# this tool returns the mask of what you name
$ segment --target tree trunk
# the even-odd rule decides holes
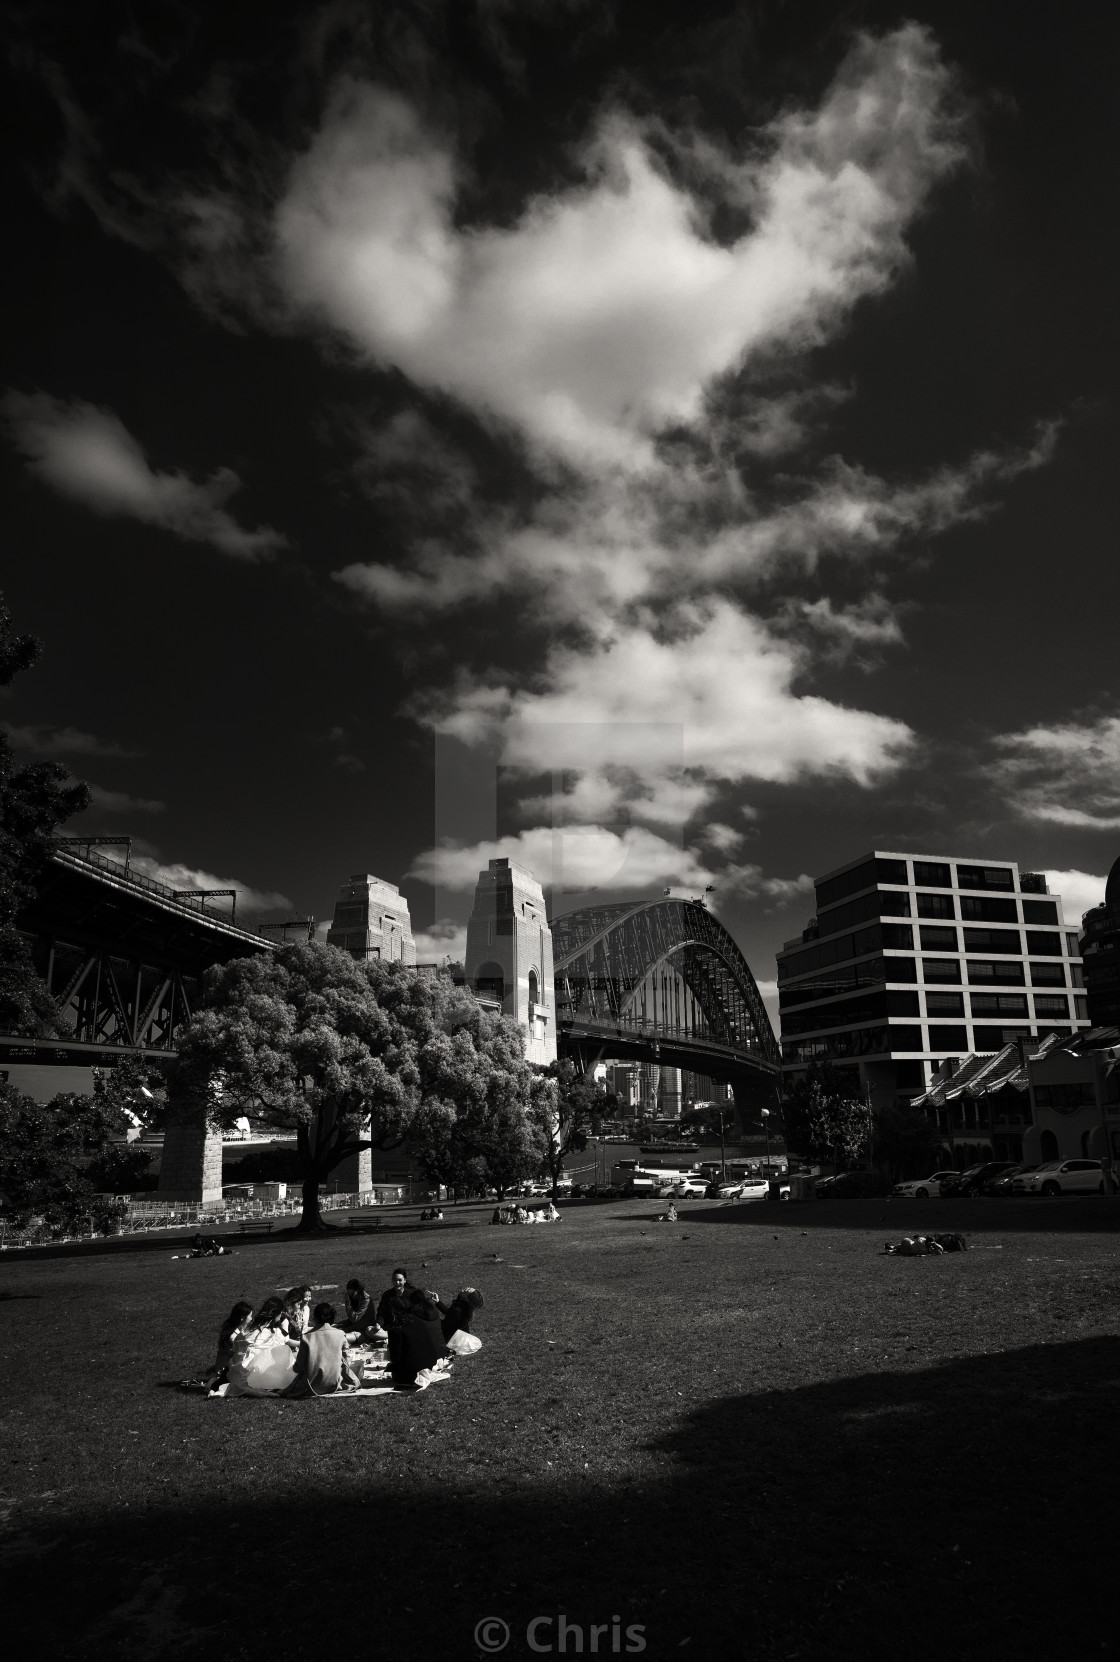
[[[326,1234],[334,1231],[335,1226],[328,1224],[322,1216],[319,1203],[320,1175],[315,1171],[305,1176],[302,1185],[303,1212],[296,1232],[310,1234]]]

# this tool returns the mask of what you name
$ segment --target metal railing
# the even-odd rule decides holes
[[[200,894],[194,900],[188,892],[175,890],[171,886],[87,848],[82,852],[58,839],[54,846],[54,858],[69,863],[88,866],[105,873],[126,886],[148,892],[173,905],[240,934],[246,934],[275,948],[276,942],[267,935],[224,914],[207,911],[205,907],[206,895]]]

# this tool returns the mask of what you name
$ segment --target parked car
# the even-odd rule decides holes
[[[819,1178],[814,1186],[817,1199],[846,1198],[874,1198],[886,1196],[890,1191],[889,1181],[879,1173],[860,1170]]]
[[[956,1193],[959,1187],[960,1175],[954,1170],[944,1170],[933,1173],[930,1177],[919,1180],[911,1180],[896,1184],[891,1192],[893,1197],[926,1199]]]
[[[1000,1162],[990,1161],[973,1165],[961,1173],[959,1183],[959,1193],[964,1196],[974,1196],[988,1192],[986,1187],[987,1183],[1013,1169],[1016,1163],[1011,1161]]]
[[[704,1180],[697,1178],[684,1178],[673,1185],[670,1191],[671,1195],[676,1198],[703,1198],[707,1195],[709,1186]]]
[[[1033,1172],[1038,1169],[1037,1164],[1019,1164],[1012,1167],[987,1182],[984,1187],[984,1192],[991,1196],[1008,1196],[1012,1194],[1015,1179]]]
[[[1013,1192],[1039,1195],[1050,1197],[1065,1193],[1105,1193],[1105,1187],[1101,1161],[1085,1159],[1069,1159],[1047,1161],[1033,1171],[1013,1180]]]

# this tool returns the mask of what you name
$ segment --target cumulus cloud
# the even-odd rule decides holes
[[[1044,872],[1050,892],[1062,898],[1065,921],[1075,927],[1085,912],[1104,903],[1107,875],[1098,876],[1075,869],[1065,870],[1048,870]]]
[[[53,489],[101,515],[129,517],[166,530],[185,540],[206,543],[235,558],[254,561],[275,554],[288,540],[269,526],[246,530],[226,510],[226,504],[241,486],[237,473],[221,467],[206,481],[195,481],[183,472],[164,473],[153,470],[141,446],[114,413],[82,401],[67,403],[43,393],[25,394],[9,390],[0,403],[13,442],[25,458],[30,472]]]
[[[317,136],[295,165],[275,218],[276,274],[293,308],[339,332],[370,358],[517,426],[545,450],[582,462],[645,466],[656,430],[700,417],[708,384],[774,343],[813,344],[862,297],[881,291],[907,258],[905,232],[933,187],[962,157],[948,73],[927,30],[911,23],[880,39],[861,38],[818,109],[781,116],[750,153],[736,155],[694,145],[691,158],[748,223],[730,243],[717,240],[699,198],[663,167],[640,123],[618,110],[605,116],[583,152],[583,182],[528,202],[515,225],[497,228],[456,223],[461,166],[451,143],[398,94],[357,82],[340,86]]]
[[[28,752],[47,758],[76,755],[135,759],[144,753],[127,749],[114,741],[104,741],[93,735],[68,726],[31,725],[27,726],[11,726],[4,728],[13,750]]]
[[[513,837],[467,845],[445,842],[419,856],[408,875],[450,891],[472,891],[491,858],[505,857],[531,871],[544,886],[575,892],[605,888],[621,892],[636,892],[659,886],[682,886],[698,892],[713,880],[713,875],[694,852],[678,847],[644,827],[631,827],[621,833],[596,825],[584,824],[555,830],[551,827],[532,827]]]
[[[1040,725],[996,738],[1003,755],[996,773],[1014,809],[1023,816],[1077,828],[1108,830],[1120,829],[1120,716],[1103,716],[1093,721]]]
[[[156,856],[140,855],[132,857],[131,866],[142,873],[177,890],[194,891],[209,889],[232,889],[237,891],[237,918],[249,917],[275,910],[292,910],[293,903],[287,896],[279,892],[258,890],[233,878],[224,878],[199,868],[192,868],[181,862],[163,862]],[[216,908],[229,903],[215,900],[214,904]]]
[[[583,727],[587,763],[663,770],[661,745],[647,751],[647,735],[675,722],[683,728],[683,762],[700,776],[733,781],[756,779],[788,784],[811,774],[837,775],[865,785],[900,765],[914,738],[905,723],[871,712],[851,709],[793,688],[805,661],[796,648],[771,636],[760,622],[724,601],[680,613],[675,634],[658,634],[640,624],[620,628],[590,649],[555,647],[547,662],[544,692],[519,691],[504,685],[464,686],[439,714],[441,726],[467,742],[498,734],[506,762],[527,768],[540,765],[540,744],[550,725]]]
[[[460,962],[465,961],[466,949],[466,925],[449,919],[440,919],[428,930],[414,931],[413,935],[418,963],[431,962],[442,963],[445,958]]]
[[[159,814],[166,811],[166,804],[160,800],[137,798],[125,792],[110,790],[91,783],[87,786],[90,792],[92,809],[115,814]]]

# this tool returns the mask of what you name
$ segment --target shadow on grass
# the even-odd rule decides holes
[[[6,1606],[5,1631],[30,1639],[40,1653],[96,1662],[166,1657],[181,1662],[223,1655],[259,1659],[367,1644],[398,1662],[478,1656],[472,1633],[482,1617],[500,1617],[513,1631],[505,1656],[532,1656],[525,1630],[534,1616],[552,1620],[534,1630],[538,1646],[573,1655],[556,1644],[560,1612],[583,1629],[582,1654],[612,1654],[610,1625],[641,1626],[646,1656],[715,1659],[894,1662],[989,1662],[1098,1655],[1120,1646],[1110,1570],[1116,1485],[1109,1440],[1120,1373],[1120,1339],[1101,1338],[962,1359],[921,1371],[876,1374],[701,1403],[651,1449],[664,1463],[661,1480],[613,1483],[593,1472],[557,1487],[519,1474],[516,1457],[494,1448],[475,1449],[477,1484],[432,1490],[409,1474],[409,1435],[439,1434],[439,1396],[332,1404],[184,1403],[184,1429],[202,1433],[202,1416],[221,1416],[211,1435],[241,1438],[258,1409],[290,1415],[291,1469],[261,1474],[258,1500],[223,1497],[188,1506],[153,1480],[151,1505],[17,1527],[2,1556],[20,1594]],[[375,1447],[380,1478],[358,1481],[351,1462],[327,1472],[300,1461],[300,1422],[308,1415],[350,1415],[355,1449]],[[590,1626],[604,1627],[593,1653]]]
[[[302,1232],[295,1226],[270,1232],[253,1230],[242,1235],[237,1227],[205,1226],[202,1232],[219,1240],[227,1249],[225,1256],[235,1256],[238,1251],[249,1247],[302,1244],[316,1241],[398,1237],[434,1234],[470,1227],[469,1219],[461,1218],[434,1225],[406,1221],[363,1229],[350,1229],[348,1225],[331,1225],[327,1232]],[[0,1262],[23,1263],[74,1257],[88,1258],[143,1253],[165,1254],[173,1251],[189,1258],[192,1238],[197,1229],[170,1232],[146,1231],[131,1235],[78,1241],[67,1241],[17,1249],[5,1253]]]
[[[758,1201],[742,1203],[699,1202],[678,1210],[678,1222],[685,1225],[723,1223],[772,1230],[784,1229],[845,1228],[882,1231],[884,1240],[921,1232],[1120,1233],[1120,1199],[1095,1196],[1066,1196],[1058,1198],[954,1199],[919,1201],[889,1199],[839,1200],[805,1203]],[[624,1221],[643,1221],[631,1216]]]

